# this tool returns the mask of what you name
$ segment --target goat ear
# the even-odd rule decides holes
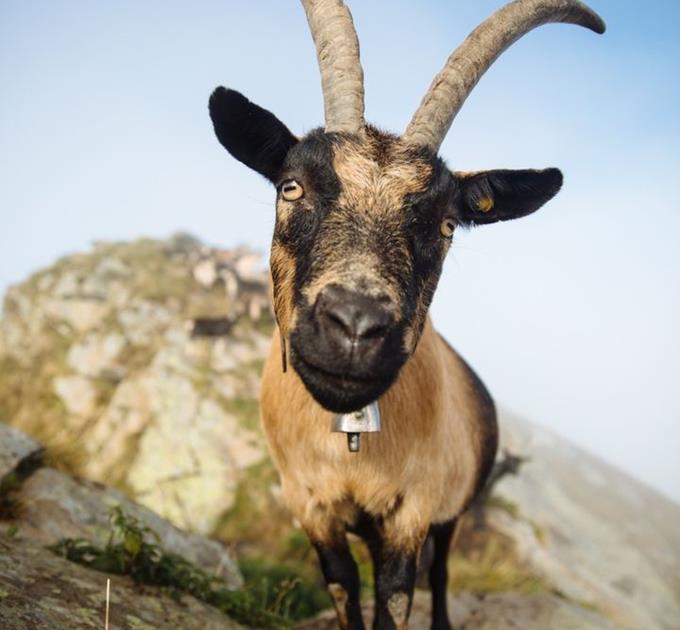
[[[240,93],[220,86],[212,94],[209,100],[209,112],[217,138],[232,156],[271,181],[275,183],[288,151],[299,141],[275,115],[253,103]]]
[[[484,224],[513,219],[528,215],[537,210],[554,196],[560,190],[563,180],[562,172],[554,167],[542,170],[495,170],[471,173],[454,173],[462,192],[461,217],[462,224]]]

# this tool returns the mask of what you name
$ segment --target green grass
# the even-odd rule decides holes
[[[48,549],[74,562],[102,572],[130,576],[136,583],[161,587],[178,599],[183,594],[189,594],[223,612],[240,623],[264,630],[286,629],[292,626],[293,615],[306,614],[309,610],[310,597],[302,581],[289,572],[273,567],[254,567],[249,570],[245,589],[230,590],[222,579],[207,573],[179,555],[168,552],[161,547],[156,533],[122,511],[118,506],[111,511],[111,531],[107,544],[102,548],[84,539],[63,539]]]
[[[28,366],[9,355],[0,356],[0,419],[19,428],[44,446],[46,459],[50,465],[71,474],[80,475],[85,454],[74,436],[64,431],[64,426],[69,426],[67,410],[53,388],[53,378],[69,372],[65,367],[67,352],[73,340],[56,331],[55,327],[45,326],[40,333],[44,338],[39,350],[32,358]]]
[[[12,357],[5,355],[0,358],[0,418],[4,421],[8,421],[13,418],[21,407],[22,401],[23,385],[22,381],[19,377],[22,371],[22,367],[17,360]]]
[[[281,563],[260,557],[248,557],[240,560],[239,566],[245,581],[245,590],[252,594],[266,610],[273,610],[287,619],[296,621],[310,617],[320,611],[329,607],[331,603],[324,586],[316,572],[310,569],[310,563],[294,562]]]
[[[511,591],[526,594],[532,594],[552,591],[551,586],[541,577],[537,575],[524,563],[518,557],[514,542],[509,538],[491,529],[475,530],[467,521],[472,519],[463,519],[461,532],[456,545],[449,559],[450,588],[454,591],[470,591],[483,594]]]

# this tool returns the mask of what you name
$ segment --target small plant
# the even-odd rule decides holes
[[[265,598],[261,592],[248,590],[229,590],[223,579],[210,575],[179,555],[167,552],[160,546],[158,535],[151,529],[123,512],[118,505],[111,511],[111,531],[108,542],[103,548],[83,539],[63,539],[48,549],[74,562],[103,572],[130,576],[136,583],[158,586],[165,589],[177,599],[185,592],[217,608],[240,623],[266,630],[277,630],[291,627],[289,614],[299,583],[287,579],[273,585]]]
[[[315,574],[308,570],[308,565],[298,562],[282,563],[263,558],[248,557],[241,560],[239,566],[245,581],[245,587],[264,608],[291,620],[295,621],[307,618],[330,606],[330,601],[323,585]]]

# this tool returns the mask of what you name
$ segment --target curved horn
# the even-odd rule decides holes
[[[444,67],[435,78],[408,126],[403,138],[410,143],[425,146],[437,152],[455,117],[481,76],[504,51],[522,36],[537,27],[547,23],[568,23],[582,26],[600,34],[605,31],[605,23],[595,12],[578,0],[515,0],[499,10],[477,27],[449,57]]]
[[[321,76],[324,101],[326,131],[358,133],[364,129],[364,99],[363,72],[359,57],[359,43],[350,12],[342,0],[302,0],[316,49]]]

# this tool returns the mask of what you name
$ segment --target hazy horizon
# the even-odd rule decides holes
[[[452,168],[463,170],[559,166],[565,174],[565,187],[553,201],[531,217],[457,234],[432,308],[434,323],[476,369],[502,408],[554,430],[680,502],[680,391],[675,382],[680,372],[680,247],[680,203],[671,185],[680,166],[679,4],[666,0],[641,4],[630,1],[594,0],[589,3],[608,23],[604,37],[570,25],[547,25],[526,36],[499,59],[467,101],[440,151]],[[215,85],[228,84],[275,113],[297,134],[322,124],[323,107],[314,50],[301,7],[265,0],[256,6],[222,0],[194,6],[176,2],[75,2],[64,5],[31,1],[0,6],[0,71],[5,81],[0,108],[0,204],[4,226],[0,238],[0,292],[68,252],[84,251],[93,240],[126,240],[139,236],[162,237],[183,230],[226,248],[242,243],[266,253],[273,226],[273,192],[265,181],[228,156],[214,138],[207,114],[207,99]],[[366,87],[367,120],[400,132],[449,53],[474,26],[504,2],[350,2],[360,39]]]

